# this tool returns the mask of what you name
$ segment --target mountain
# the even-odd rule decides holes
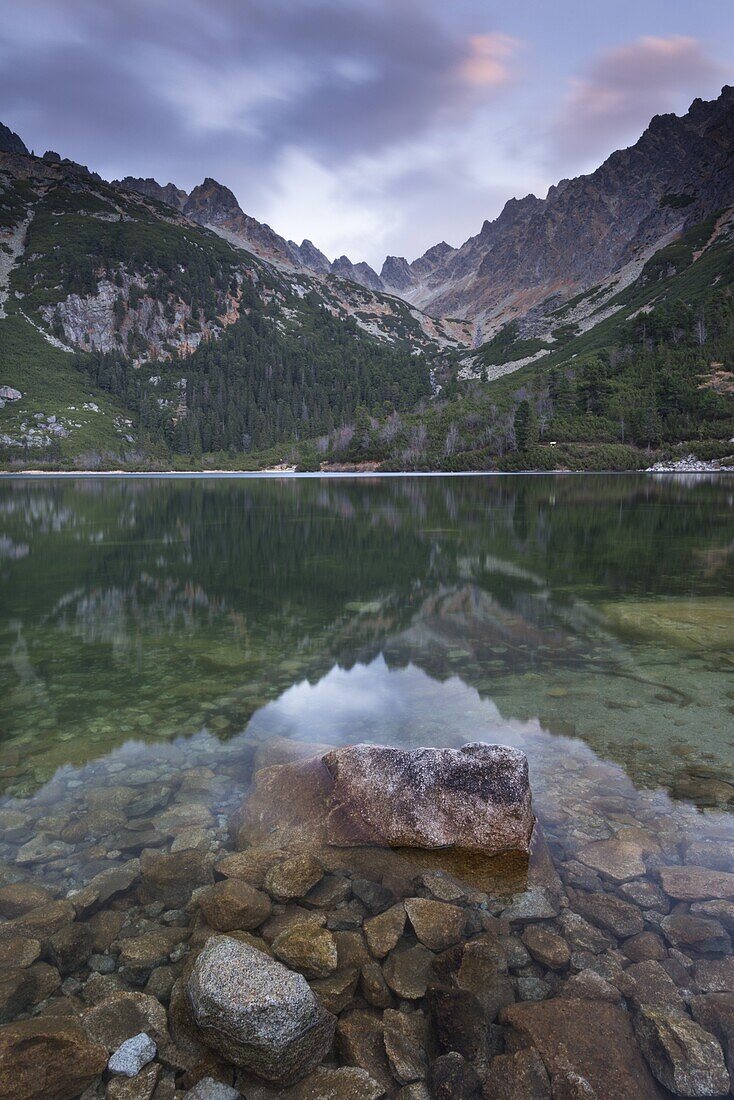
[[[28,150],[19,135],[12,131],[5,125],[0,122],[0,152],[12,153],[16,153],[28,155]]]
[[[458,249],[442,241],[413,263],[390,255],[378,272],[343,255],[331,262],[311,241],[291,242],[243,211],[232,191],[208,176],[188,194],[171,183],[128,177],[112,183],[50,150],[41,159],[20,150],[13,134],[0,162],[0,463],[43,461],[59,464],[259,465],[282,461],[386,464],[391,469],[474,469],[548,466],[636,468],[677,443],[713,457],[730,454],[734,426],[734,91],[725,87],[716,102],[695,101],[686,116],[658,116],[633,147],[614,153],[596,172],[553,186],[545,198],[511,199],[498,218]]]
[[[354,264],[343,254],[332,262],[307,238],[300,245],[279,235],[268,225],[245,213],[231,190],[209,176],[188,195],[170,183],[164,186],[151,179],[137,179],[126,177],[115,184],[173,206],[192,220],[210,229],[234,243],[243,246],[261,258],[285,268],[313,273],[322,276],[334,275],[375,291],[385,293],[385,283],[365,261]]]
[[[734,88],[726,87],[714,102],[694,101],[685,116],[657,115],[634,146],[613,153],[595,172],[552,186],[544,200],[531,195],[509,201],[495,221],[485,221],[479,233],[454,250],[443,242],[409,265],[403,258],[388,257],[381,273],[383,289],[392,290],[436,316],[464,316],[479,322],[490,334],[505,323],[534,311],[520,330],[535,335],[548,330],[548,314],[562,302],[611,276],[627,280],[651,254],[688,228],[734,202]]]
[[[123,456],[220,451],[239,453],[326,432],[355,418],[358,407],[407,409],[431,393],[431,371],[453,347],[469,348],[470,327],[442,325],[395,297],[375,293],[335,275],[317,276],[284,261],[288,245],[271,230],[243,214],[231,192],[209,178],[187,195],[170,184],[163,189],[154,180],[105,182],[86,168],[49,151],[41,158],[15,151],[0,155],[0,455],[8,462],[26,455],[68,462],[122,461]],[[305,242],[313,263],[318,260],[317,249]]]

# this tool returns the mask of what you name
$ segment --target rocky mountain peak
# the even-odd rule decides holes
[[[318,274],[328,274],[332,268],[330,262],[324,253],[319,250],[309,239],[304,239],[300,246],[291,241],[287,242],[293,253],[295,262]]]
[[[18,134],[5,125],[0,122],[0,152],[4,152],[14,154],[29,155],[29,151]]]
[[[176,187],[172,182],[162,185],[152,178],[136,178],[127,176],[120,180],[113,181],[113,185],[137,192],[147,197],[164,203],[182,212],[188,197],[187,192]]]
[[[380,278],[384,284],[398,291],[404,290],[414,285],[415,280],[407,260],[403,257],[387,256],[383,264],[380,274]]]
[[[201,184],[194,188],[189,195],[183,209],[185,215],[199,222],[215,225],[222,224],[228,220],[243,214],[235,195],[230,189],[210,177],[206,177]]]

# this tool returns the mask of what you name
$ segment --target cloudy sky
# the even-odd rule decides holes
[[[633,142],[655,112],[684,112],[693,97],[714,98],[723,83],[734,83],[734,3],[725,0],[451,0],[0,0],[0,117],[38,153],[50,147],[112,178],[128,174],[150,176],[189,189],[209,174],[232,188],[246,211],[292,239],[309,237],[331,257],[344,253],[379,266],[386,252],[414,257],[442,238],[457,245],[497,214],[508,197],[544,193],[557,179],[595,168],[612,149]]]

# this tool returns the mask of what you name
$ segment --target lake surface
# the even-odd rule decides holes
[[[231,846],[226,820],[244,799],[254,764],[291,758],[282,741],[332,746],[363,741],[404,746],[447,745],[484,740],[516,745],[528,752],[535,808],[565,888],[609,890],[608,868],[577,860],[578,850],[620,834],[638,847],[646,864],[639,881],[657,883],[657,868],[689,860],[732,871],[734,831],[734,478],[663,476],[356,478],[17,479],[0,481],[0,823],[0,882],[31,875],[62,894],[149,847],[167,850],[184,828],[208,852]],[[83,831],[95,792],[134,788],[137,814]],[[171,808],[194,803],[200,814],[170,824]],[[671,904],[645,911],[646,927],[657,928]]]

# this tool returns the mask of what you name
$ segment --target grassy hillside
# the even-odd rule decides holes
[[[0,384],[20,384],[22,397],[0,408],[0,464],[17,463],[35,465],[40,455],[51,464],[75,464],[81,467],[104,462],[135,461],[138,446],[127,438],[131,431],[127,409],[98,390],[75,365],[73,356],[52,346],[18,312],[0,321]],[[21,445],[16,442],[28,433],[32,427],[48,441],[42,446]],[[55,435],[49,428],[52,415],[67,435]]]

